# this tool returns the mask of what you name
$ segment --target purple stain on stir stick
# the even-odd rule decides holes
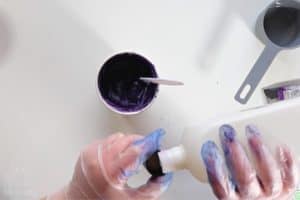
[[[114,56],[107,60],[102,67],[99,73],[98,78],[98,88],[102,97],[106,103],[115,109],[122,112],[133,112],[140,111],[152,102],[155,97],[158,90],[158,84],[148,83],[138,79],[141,77],[158,77],[157,73],[153,64],[145,58],[137,54],[131,53],[122,53]]]

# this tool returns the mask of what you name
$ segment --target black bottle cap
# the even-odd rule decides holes
[[[273,89],[265,89],[264,92],[267,97],[267,98],[272,99],[277,99],[278,95],[277,90],[277,88]]]
[[[144,164],[144,165],[147,170],[152,176],[152,177],[156,177],[163,176],[165,175],[162,170],[162,169],[158,154],[159,153],[159,149],[158,151],[154,152]]]

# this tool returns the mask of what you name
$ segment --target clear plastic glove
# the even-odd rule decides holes
[[[249,147],[254,163],[250,161],[243,147],[237,140],[235,131],[230,125],[225,125],[220,128],[220,138],[225,160],[225,162],[215,143],[211,141],[206,142],[202,147],[201,154],[205,164],[209,181],[213,191],[218,199],[227,200],[284,200],[291,199],[297,187],[299,175],[298,163],[287,146],[277,146],[277,153],[275,157],[262,141],[259,131],[256,127],[251,125],[246,127],[246,134]]]
[[[136,188],[130,188],[127,184],[128,179],[132,176],[137,173],[140,166],[156,151],[160,148],[160,143],[161,139],[164,134],[163,130],[159,129],[144,138],[138,135],[125,135],[121,133],[113,135],[102,141],[97,141],[89,145],[82,151],[75,167],[75,171],[72,179],[69,185],[62,191],[48,197],[48,200],[56,200],[60,199],[69,200],[155,200],[165,191],[170,184],[172,179],[172,174],[167,174],[161,177],[151,177],[146,184]]]

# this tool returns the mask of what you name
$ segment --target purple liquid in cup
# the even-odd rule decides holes
[[[156,96],[158,89],[158,85],[156,84],[144,82],[138,79],[141,77],[158,77],[157,73],[153,64],[144,57],[134,53],[121,53],[112,57],[106,61],[100,70],[98,77],[98,88],[102,98],[107,106],[114,111],[123,114],[134,114],[139,112],[145,109],[152,101]]]

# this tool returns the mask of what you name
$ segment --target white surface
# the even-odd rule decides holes
[[[207,1],[175,0],[171,1],[115,0],[106,1],[96,0],[11,0],[0,2],[0,89],[1,93],[0,104],[0,147],[0,199],[29,199],[56,190],[69,180],[79,151],[85,144],[119,130],[144,134],[158,127],[167,129],[166,146],[171,146],[177,144],[185,125],[244,108],[233,100],[234,94],[264,47],[255,37],[252,30],[256,16],[269,0],[213,0]],[[185,81],[185,87],[161,87],[159,96],[151,108],[138,116],[123,118],[108,111],[98,99],[95,87],[95,81],[98,69],[105,59],[121,51],[134,51],[147,57],[156,65],[161,76]],[[280,53],[259,87],[278,81],[299,77],[299,50]],[[188,194],[196,199],[201,196],[212,200],[211,193],[207,186],[202,185],[185,172],[177,173],[171,189],[161,198],[165,200],[184,200]],[[247,107],[262,104],[260,91],[257,90]]]

